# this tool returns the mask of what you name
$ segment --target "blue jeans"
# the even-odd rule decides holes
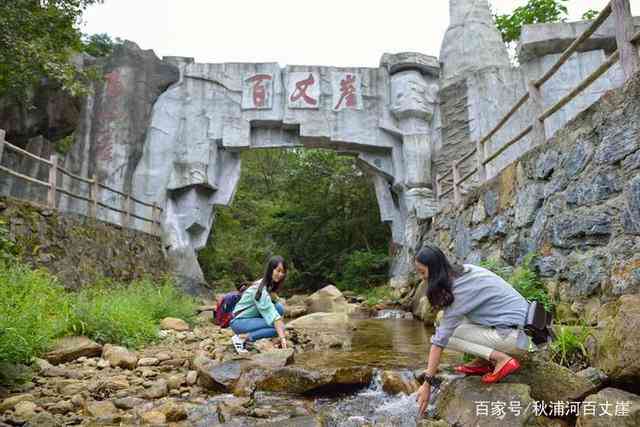
[[[277,336],[276,328],[268,325],[263,317],[255,317],[253,318],[239,318],[232,320],[230,326],[235,334],[248,334],[249,340],[253,342],[265,338],[269,338]],[[281,303],[276,303],[275,308],[282,317],[284,314],[284,308]]]

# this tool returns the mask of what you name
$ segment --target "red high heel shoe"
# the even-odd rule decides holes
[[[482,375],[490,373],[494,370],[490,365],[476,366],[463,365],[459,365],[454,368],[456,372],[467,375]]]
[[[512,373],[516,371],[520,368],[520,363],[516,359],[512,358],[496,373],[489,373],[483,376],[481,379],[483,383],[488,384],[496,383]]]

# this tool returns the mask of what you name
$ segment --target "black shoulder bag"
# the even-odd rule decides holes
[[[552,314],[546,310],[543,304],[536,301],[530,302],[524,329],[525,333],[532,338],[534,344],[539,345],[548,343],[556,339],[551,326],[552,318]]]

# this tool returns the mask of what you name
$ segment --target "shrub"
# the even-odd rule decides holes
[[[365,302],[368,306],[372,307],[379,304],[384,302],[388,302],[393,300],[393,292],[391,287],[385,285],[364,291]]]
[[[6,227],[6,223],[0,218],[0,263],[5,262],[9,262],[13,261],[16,254],[16,250],[14,242],[9,238],[9,233]]]
[[[71,299],[55,278],[44,271],[38,270],[32,270],[25,266],[17,263],[10,264],[0,262],[0,362],[17,363],[28,363],[33,356],[41,354],[48,349],[53,339],[63,334],[66,330],[69,319],[73,316]]]
[[[386,282],[388,278],[389,258],[386,254],[374,251],[361,250],[351,252],[346,258],[341,279],[337,282],[341,288],[352,290],[369,288],[380,284]]]
[[[157,286],[145,279],[128,285],[108,285],[102,284],[80,291],[76,298],[74,314],[75,316],[69,327],[69,332],[86,335],[101,343],[112,343],[134,348],[153,341],[158,338],[158,322],[165,317],[177,317],[192,323],[195,316],[195,301],[176,288],[171,281],[165,280]]]

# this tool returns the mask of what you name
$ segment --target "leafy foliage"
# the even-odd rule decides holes
[[[57,282],[55,278],[43,271],[34,271],[23,265],[17,263],[7,264],[0,263],[0,362],[21,363],[28,363],[32,356],[40,354],[47,350],[52,340],[63,334],[72,315],[72,310],[70,301],[62,286]]]
[[[101,2],[101,0],[13,0],[0,2],[0,27],[2,31],[0,38],[0,96],[10,95],[18,100],[25,100],[34,84],[44,77],[59,82],[65,90],[75,96],[84,93],[86,88],[80,77],[86,74],[76,69],[70,61],[72,53],[82,51],[81,35],[77,27],[83,11],[88,5]]]
[[[158,338],[158,322],[165,317],[177,317],[187,321],[194,321],[195,305],[193,300],[178,290],[171,282],[166,280],[157,285],[146,279],[127,285],[122,285],[106,282],[82,291],[74,298],[74,316],[71,320],[68,327],[69,332],[88,336],[99,342],[120,344],[133,349]]]
[[[600,12],[598,10],[590,9],[586,11],[583,14],[581,18],[584,20],[591,20],[595,19],[598,16]]]
[[[101,34],[84,35],[82,39],[83,51],[94,57],[104,57],[111,54],[115,46],[122,43],[122,39],[116,38],[114,41],[107,33],[99,33]]]
[[[580,369],[588,365],[588,354],[585,345],[586,341],[592,334],[587,326],[583,325],[578,329],[565,326],[561,326],[556,332],[556,339],[551,343],[550,348],[552,360],[564,366]]]
[[[553,303],[544,284],[532,266],[532,263],[535,258],[535,254],[529,254],[523,261],[521,265],[518,266],[514,269],[497,260],[487,260],[480,263],[481,266],[490,270],[500,276],[509,283],[526,299],[530,301],[537,301],[543,304],[546,309],[550,311],[553,309]]]
[[[515,8],[512,14],[494,15],[496,25],[502,36],[504,42],[508,43],[516,41],[520,38],[522,27],[527,24],[543,23],[565,21],[568,13],[566,5],[567,0],[529,0],[526,5]]]
[[[104,281],[77,293],[67,292],[55,277],[44,271],[32,269],[18,262],[0,263],[0,363],[26,363],[49,349],[54,339],[66,335],[82,334],[102,343],[108,342],[134,348],[158,338],[158,321],[166,317],[177,317],[192,322],[195,315],[195,301],[181,292],[169,279],[157,284],[145,279],[126,285]]]
[[[16,253],[16,249],[15,244],[9,237],[9,232],[4,221],[0,218],[0,263],[5,263],[14,261]]]
[[[287,150],[265,150],[246,152],[243,158],[243,175],[232,207],[218,210],[213,232],[207,247],[198,254],[206,279],[215,284],[216,289],[229,289],[239,282],[254,279],[262,274],[264,262],[272,254],[279,253],[288,260],[290,268],[286,288],[304,288],[311,291],[327,283],[334,283],[343,288],[373,286],[386,278],[387,259],[384,255],[389,237],[388,227],[380,222],[376,199],[369,177],[356,167],[354,158],[337,155],[334,151],[291,149]]]

